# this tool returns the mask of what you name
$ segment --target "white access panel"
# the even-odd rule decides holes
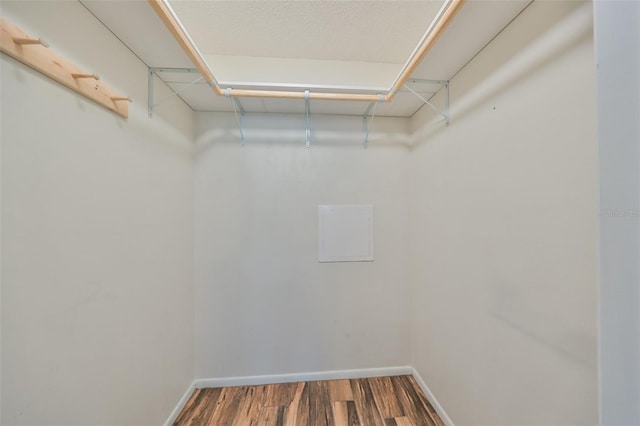
[[[374,261],[374,234],[373,205],[319,205],[318,209],[319,227],[319,262],[341,262]]]

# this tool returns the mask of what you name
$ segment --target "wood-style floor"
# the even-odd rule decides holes
[[[394,426],[439,426],[443,423],[412,376],[400,376],[344,380],[319,381],[249,386],[196,389],[173,425],[257,426]]]

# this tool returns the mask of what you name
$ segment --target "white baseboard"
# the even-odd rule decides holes
[[[192,382],[190,386],[189,386],[180,400],[176,406],[171,413],[167,420],[165,421],[164,426],[171,426],[177,418],[178,416],[193,393],[195,389],[195,382]]]
[[[440,417],[447,426],[454,426],[454,424],[443,408],[433,394],[424,381],[415,369],[416,368],[411,367],[412,372],[410,373],[415,377],[416,381],[425,394]]]
[[[214,387],[245,386],[306,381],[350,379],[404,375],[413,375],[416,381],[426,395],[436,411],[447,426],[455,426],[424,381],[412,366],[398,366],[394,367],[361,369],[286,374],[232,377],[224,378],[214,378],[196,379],[189,387],[170,415],[164,425],[171,426],[189,399],[195,389]]]
[[[235,386],[244,386],[307,381],[347,379],[375,377],[405,375],[409,375],[413,373],[413,368],[409,366],[401,366],[399,367],[376,368],[364,369],[344,370],[285,374],[218,378],[196,379],[194,383],[196,388]]]

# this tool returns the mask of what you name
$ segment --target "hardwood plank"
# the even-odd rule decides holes
[[[358,416],[356,406],[354,401],[332,401],[333,412],[334,422],[335,426],[353,426],[361,424]]]
[[[434,424],[440,426],[444,426],[444,422],[440,418],[436,411],[418,384],[413,376],[409,375],[405,376],[401,376],[400,380],[404,381],[406,383],[405,387],[413,389],[416,395],[420,401],[422,405],[427,412],[430,418]]]
[[[397,417],[399,418],[395,418],[395,422],[396,426],[415,426],[415,424],[407,417]]]
[[[299,421],[308,421],[309,415],[309,394],[306,390],[307,386],[306,382],[298,382],[296,385],[296,390],[291,401],[288,406],[285,407],[284,414],[284,426],[295,426],[299,424],[305,424]],[[304,414],[300,411],[304,411]]]
[[[363,425],[370,426],[384,426],[384,421],[376,405],[371,388],[367,379],[351,379],[351,385],[356,406],[359,418]]]
[[[296,383],[296,390],[292,400],[289,405],[285,407],[284,422],[284,426],[290,426],[303,425],[308,423],[309,405],[308,387],[306,382]]]
[[[266,397],[267,386],[252,386],[248,388],[246,393],[241,401],[237,411],[237,414],[233,422],[232,426],[253,426],[257,425],[260,412]]]
[[[415,426],[415,423],[412,422],[409,418],[410,417],[402,416],[404,417],[390,418],[385,419],[385,426]]]
[[[397,376],[392,378],[392,382],[396,391],[395,393],[405,412],[405,416],[410,418],[417,426],[435,426],[435,424],[429,415],[416,392],[408,381],[407,381],[402,378],[406,376]]]
[[[433,423],[426,412],[422,414],[419,408],[420,401],[416,397],[415,401],[412,396],[412,390],[408,391],[405,388],[404,383],[399,379],[400,375],[391,379],[395,390],[395,394],[402,406],[405,413],[405,416],[411,418],[417,426],[433,426]]]
[[[196,400],[197,400],[199,396],[203,391],[206,392],[206,388],[205,390],[196,388],[193,392],[189,399],[182,409],[182,411],[188,411],[192,409]]]
[[[241,426],[334,426],[443,426],[443,423],[412,376],[395,376],[397,377],[309,382],[221,388],[196,389],[174,423],[178,426],[192,425]]]
[[[266,406],[288,406],[291,402],[294,396],[297,387],[297,383],[281,383],[277,384],[272,384],[266,385],[267,389],[266,396],[263,405]]]
[[[314,381],[308,383],[309,391],[309,420],[312,421],[314,426],[332,426],[334,423],[328,385],[326,381]]]
[[[354,401],[346,401],[347,405],[347,410],[349,422],[349,425],[360,425],[361,423],[358,416],[357,409],[356,405]]]
[[[284,406],[263,406],[260,411],[259,418],[257,425],[260,426],[283,426]],[[218,426],[226,425],[226,423],[221,423]]]
[[[238,413],[241,403],[249,391],[250,386],[242,386],[240,387],[229,387],[223,388],[215,407],[213,414],[208,423],[208,424],[213,426],[222,425],[232,425]]]
[[[206,389],[196,389],[190,399],[174,422],[174,425],[199,425],[208,424],[213,414],[219,397],[222,391],[222,388],[208,388]]]
[[[346,401],[333,401],[332,404],[333,413],[334,421],[335,426],[348,426],[348,415]]]
[[[383,418],[390,418],[403,417],[405,414],[403,409],[394,392],[394,388],[390,377],[377,377],[368,379],[370,384],[375,402]]]
[[[179,414],[173,423],[173,425],[181,424],[190,414],[194,410],[195,402],[202,391],[201,389],[195,389],[184,406]]]
[[[352,392],[350,380],[332,380],[327,382],[329,389],[330,401],[353,401],[353,392]]]

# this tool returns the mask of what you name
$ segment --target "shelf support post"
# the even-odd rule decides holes
[[[310,122],[310,107],[309,90],[305,90],[305,104],[306,126],[306,148],[310,148],[311,141]]]
[[[368,129],[367,116],[365,115],[361,118],[363,118],[363,139],[364,149],[367,149],[368,147]]]
[[[450,122],[450,108],[449,81],[448,81],[444,83],[445,95],[445,116],[446,126],[449,126]]]
[[[148,117],[152,119],[153,113],[153,104],[154,82],[154,71],[151,67],[148,70]]]

